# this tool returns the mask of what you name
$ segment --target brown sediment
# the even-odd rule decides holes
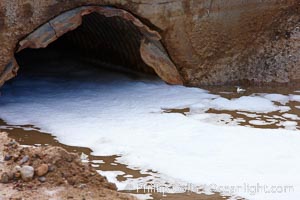
[[[8,137],[6,133],[2,132],[0,134],[0,156],[1,160],[0,165],[0,171],[1,177],[7,174],[9,178],[7,180],[1,179],[2,183],[0,185],[0,198],[4,200],[7,199],[25,199],[32,200],[39,199],[43,200],[50,199],[115,199],[132,200],[136,198],[116,191],[116,186],[113,184],[108,182],[106,178],[100,175],[90,166],[81,162],[78,154],[68,152],[62,148],[50,146],[46,147],[23,147],[13,140]],[[31,166],[36,170],[33,179],[28,181],[17,175],[16,166]],[[39,176],[39,170],[43,165],[47,166],[46,174],[42,173],[44,175],[43,180]],[[24,163],[24,157],[28,158]]]

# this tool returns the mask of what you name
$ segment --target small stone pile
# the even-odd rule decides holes
[[[45,176],[46,176],[49,171],[53,170],[53,167],[52,167],[45,163],[41,164],[35,168],[28,164],[32,164],[32,162],[30,162],[30,158],[28,155],[24,155],[20,160],[20,155],[16,154],[12,155],[8,154],[4,156],[4,160],[9,166],[13,163],[18,163],[11,171],[2,173],[1,176],[0,182],[5,184],[10,182],[13,181],[23,180],[24,182],[28,182],[33,180],[35,177],[41,182],[45,182],[46,180]],[[13,141],[5,145],[7,147],[6,150],[12,152],[12,149],[17,149],[18,147],[17,143]]]
[[[25,187],[34,187],[40,184],[53,184],[58,186],[63,184],[67,184],[79,188],[85,185],[90,184],[98,185],[108,189],[116,190],[115,184],[109,183],[105,177],[101,176],[88,164],[82,163],[78,154],[70,153],[59,147],[26,147],[20,146],[16,141],[12,141],[4,145],[3,164],[7,165],[2,173],[0,170],[0,182],[5,184],[8,183],[14,183],[16,189],[21,190]]]
[[[80,158],[79,154],[71,153],[60,147],[48,146],[21,146],[15,141],[8,137],[8,133],[0,132],[0,200],[23,200],[21,199],[32,200],[67,199],[80,200],[84,199],[89,200],[99,199],[106,200],[135,200],[136,198],[116,191],[116,186],[108,182],[106,178],[102,176],[88,163],[83,163]]]

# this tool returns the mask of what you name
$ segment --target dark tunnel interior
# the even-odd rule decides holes
[[[145,64],[140,55],[140,46],[143,35],[140,31],[132,22],[116,16],[112,17],[106,17],[98,13],[92,13],[82,18],[82,24],[76,29],[65,34],[49,45],[45,48],[37,49],[24,49],[15,55],[17,61],[20,66],[19,74],[26,70],[26,66],[29,66],[33,64],[40,64],[49,62],[55,60],[63,60],[67,59],[112,70],[116,70],[129,72],[156,75],[153,69]]]

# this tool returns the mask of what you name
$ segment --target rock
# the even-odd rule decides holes
[[[38,178],[39,181],[43,183],[47,180],[46,179],[44,176],[42,176]]]
[[[9,183],[9,174],[5,172],[1,175],[1,179],[0,182],[6,184],[4,183]]]
[[[38,176],[42,176],[46,175],[49,169],[48,165],[46,164],[41,164],[36,170],[36,175]]]
[[[29,160],[29,156],[25,155],[20,161],[20,163],[19,161],[20,165],[24,164],[25,163]]]
[[[22,180],[27,181],[33,180],[32,179],[34,175],[34,168],[31,166],[26,165],[24,166],[20,169],[21,176],[22,178]]]
[[[14,178],[19,179],[21,177],[21,173],[19,171],[14,173]]]
[[[50,165],[48,168],[49,173],[50,172],[54,172],[56,170],[56,166],[54,165]]]
[[[12,156],[10,155],[5,155],[4,160],[7,161],[11,160],[12,158]]]
[[[78,187],[81,189],[83,189],[87,187],[87,185],[85,184],[80,184]]]
[[[21,168],[21,167],[17,165],[17,166],[14,167],[13,172],[20,172]]]
[[[17,144],[16,141],[12,141],[10,142],[5,146],[13,146]]]

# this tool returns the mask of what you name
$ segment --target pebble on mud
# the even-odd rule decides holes
[[[21,173],[19,171],[14,173],[14,178],[19,179],[21,177]]]
[[[26,165],[27,166],[23,166],[20,170],[22,179],[24,180],[22,181],[28,181],[32,180],[32,179],[34,175],[34,168],[30,166]]]
[[[4,172],[1,176],[1,178],[0,182],[6,184],[4,183],[9,183],[9,177],[8,173]]]
[[[17,179],[19,179],[21,176],[21,171],[20,173],[21,167],[17,165],[18,166],[15,166],[12,172],[13,173],[13,177]]]
[[[24,164],[25,163],[29,160],[29,156],[25,155],[20,161],[20,163],[19,161],[20,165]]]
[[[47,164],[41,164],[36,170],[37,177],[38,176],[43,176],[47,174],[49,168]]]
[[[19,172],[21,169],[21,167],[17,165],[17,166],[14,167],[13,172]]]
[[[44,176],[42,176],[38,178],[39,181],[43,183],[47,180],[46,179]]]
[[[7,161],[11,160],[12,158],[12,156],[10,155],[5,155],[4,160]]]
[[[50,172],[54,172],[56,170],[56,166],[54,165],[49,165],[48,171]]]

